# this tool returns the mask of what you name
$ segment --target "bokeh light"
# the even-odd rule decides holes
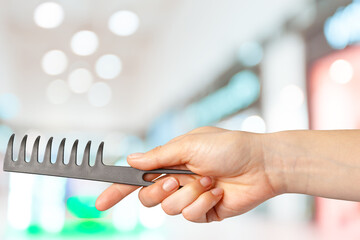
[[[330,76],[333,81],[340,84],[345,84],[349,82],[353,77],[354,73],[354,70],[350,62],[347,61],[342,59],[339,59],[332,63],[332,64],[329,71]]]
[[[54,81],[50,83],[47,89],[47,96],[50,102],[54,104],[62,104],[66,102],[69,99],[70,95],[70,91],[65,81],[58,79],[59,80],[54,80]]]
[[[74,53],[81,56],[87,56],[92,54],[97,50],[99,43],[98,37],[94,32],[86,30],[84,30],[78,32],[74,34],[71,40],[71,48]]]
[[[88,70],[84,68],[78,68],[80,69],[73,70],[70,74],[68,80],[69,86],[72,91],[76,93],[84,93],[88,91],[92,85],[93,79],[92,73]]]
[[[66,55],[63,51],[57,50],[51,50],[44,54],[41,64],[42,64],[42,68],[44,72],[50,75],[58,75],[62,73],[66,70],[68,64],[68,60]]]
[[[6,93],[1,95],[0,96],[0,119],[7,120],[9,120],[15,117],[16,117],[20,110],[20,106],[21,106],[19,98],[15,95],[11,93]]]
[[[164,224],[165,220],[165,214],[162,210],[160,206],[157,206],[152,208],[140,207],[139,212],[139,219],[143,226],[147,227],[145,228],[154,229],[160,227]]]
[[[139,26],[139,18],[134,12],[128,11],[119,11],[115,13],[109,18],[108,26],[111,31],[115,34],[121,36],[128,36],[134,34],[137,30]]]
[[[342,49],[349,45],[356,43],[360,41],[360,1],[354,1],[346,7],[340,7],[335,13],[335,14],[327,19],[324,25],[324,35],[330,46],[336,49]]]
[[[115,55],[109,54],[100,57],[97,61],[95,67],[96,72],[98,76],[104,79],[113,79],[119,75],[122,69],[122,64],[120,58]]]
[[[255,42],[247,42],[243,44],[242,44],[239,49],[237,53],[238,60],[245,66],[247,67],[251,67],[256,65],[260,63],[262,59],[263,55],[263,51],[262,47],[259,43]]]
[[[266,126],[265,122],[260,116],[254,115],[255,116],[250,116],[245,119],[242,123],[241,128],[242,131],[252,132],[259,133],[265,133],[266,131]]]
[[[13,228],[17,230],[25,230],[30,226],[32,217],[32,205],[33,201],[32,200],[34,181],[34,177],[33,175],[18,173],[14,174],[12,173],[9,177],[9,186],[8,205],[7,214],[9,225]]]
[[[135,229],[137,225],[138,221],[137,201],[137,196],[133,194],[131,194],[122,200],[122,201],[115,205],[113,210],[112,217],[113,223],[115,228],[121,231],[127,232]]]
[[[39,221],[42,228],[46,231],[50,233],[56,233],[60,232],[63,228],[65,221],[65,216],[66,212],[65,208],[65,204],[63,200],[65,197],[65,193],[66,179],[62,178],[50,177],[46,177],[42,176],[41,186],[39,190],[41,191],[41,196],[39,200],[42,206],[39,213],[40,218]]]
[[[35,22],[39,27],[48,29],[55,28],[59,26],[60,26],[64,19],[64,11],[62,7],[58,3],[52,2],[45,2],[37,6],[34,12],[34,20]]]
[[[281,90],[280,98],[281,96],[281,102],[283,106],[287,109],[292,109],[300,107],[304,102],[305,98],[303,90],[299,87],[295,85],[291,84],[286,86]]]
[[[88,99],[91,105],[95,106],[96,107],[103,107],[109,104],[111,100],[112,94],[111,88],[110,88],[108,84],[102,82],[98,82],[98,83],[93,84],[88,93]]]

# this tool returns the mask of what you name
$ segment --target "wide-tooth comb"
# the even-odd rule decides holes
[[[77,165],[77,156],[78,140],[75,141],[72,147],[69,161],[66,165],[64,162],[65,139],[62,140],[60,144],[55,163],[51,162],[52,153],[51,153],[53,138],[50,138],[46,145],[43,162],[39,162],[39,147],[40,137],[37,137],[34,143],[29,163],[26,160],[26,149],[27,135],[21,141],[18,159],[15,161],[13,156],[13,148],[15,135],[12,135],[9,141],[6,152],[4,162],[4,171],[25,173],[45,175],[81,179],[117,183],[139,186],[148,186],[154,183],[154,182],[145,181],[143,178],[145,174],[195,174],[192,172],[187,170],[165,169],[159,169],[148,171],[139,170],[131,167],[115,166],[108,166],[103,163],[103,159],[104,143],[102,142],[99,147],[97,152],[94,166],[90,166],[90,151],[91,141],[88,142],[84,151],[83,159],[80,165]]]

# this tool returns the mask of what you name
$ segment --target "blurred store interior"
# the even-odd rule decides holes
[[[340,0],[236,0],[211,1],[119,0],[96,1],[84,0],[26,0],[0,0],[0,161],[1,166],[9,137],[15,132],[17,149],[24,134],[29,135],[28,146],[32,145],[37,136],[41,136],[40,147],[44,149],[48,139],[54,136],[54,149],[65,136],[67,140],[65,151],[69,154],[73,141],[80,139],[79,149],[83,149],[88,140],[93,140],[92,156],[101,141],[105,141],[105,164],[126,165],[126,156],[131,153],[144,151],[165,143],[174,137],[201,126],[216,126],[228,129],[265,133],[293,129],[348,129],[360,127],[359,95],[360,77],[360,0]],[[0,239],[175,239],[360,239],[360,205],[356,203],[294,195],[283,195],[270,200],[248,213],[219,223],[203,224],[189,223],[180,216],[170,217],[165,215],[159,207],[149,209],[141,206],[135,193],[107,212],[99,212],[94,208],[95,198],[110,184],[52,177],[5,173],[0,171]]]

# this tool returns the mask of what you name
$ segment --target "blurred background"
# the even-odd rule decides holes
[[[62,138],[67,137],[66,151],[68,155],[75,138],[80,140],[79,149],[83,149],[88,140],[93,140],[92,155],[101,141],[105,141],[105,164],[125,166],[128,153],[146,151],[194,128],[208,125],[231,129],[262,133],[293,129],[329,129],[360,128],[359,96],[360,82],[360,12],[360,1],[340,0],[282,0],[224,1],[202,0],[193,1],[137,0],[78,1],[62,0],[51,1],[33,0],[0,0],[0,165],[11,133],[16,133],[16,147],[20,145],[22,136],[29,134],[28,147],[32,144],[37,136],[42,136],[41,149],[45,147],[47,140],[54,136],[54,152]],[[219,223],[203,224],[189,223],[180,216],[168,217],[158,207],[150,209],[141,206],[135,193],[107,212],[100,213],[94,208],[95,198],[110,184],[86,181],[0,172],[0,229],[1,239],[188,239],[360,239],[360,204],[298,195],[283,195],[270,200],[248,213]]]

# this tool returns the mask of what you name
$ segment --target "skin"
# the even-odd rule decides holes
[[[331,198],[356,201],[360,201],[360,187],[355,183],[360,182],[360,131],[355,130],[343,131],[290,131],[267,134],[259,134],[237,131],[232,131],[211,127],[205,127],[196,129],[146,153],[138,153],[128,156],[128,162],[132,167],[145,170],[164,168],[188,169],[197,174],[193,176],[185,175],[169,175],[156,179],[153,185],[143,188],[139,192],[139,199],[145,207],[152,207],[160,204],[165,212],[170,215],[182,214],[185,219],[194,222],[207,222],[218,221],[245,213],[265,201],[275,196],[286,193],[299,193]],[[100,195],[96,203],[97,209],[102,211],[110,208],[134,191],[138,187],[118,184],[113,184]],[[147,175],[146,180],[155,179],[158,175]]]

